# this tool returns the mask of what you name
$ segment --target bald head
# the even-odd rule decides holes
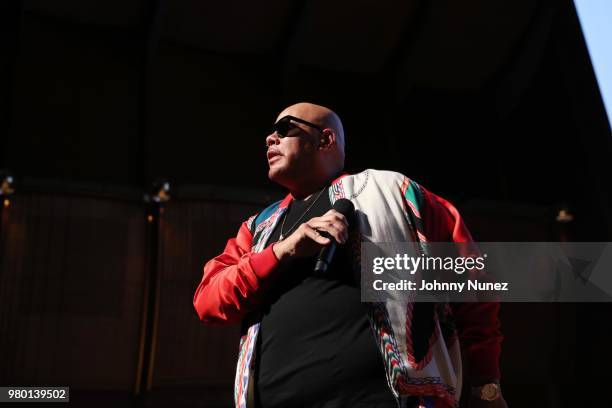
[[[285,116],[289,115],[297,117],[319,125],[323,129],[331,129],[335,134],[335,149],[342,168],[344,167],[344,161],[345,155],[344,151],[345,145],[343,125],[339,117],[335,112],[328,108],[320,105],[306,102],[301,102],[290,106],[285,109],[278,115],[277,120]]]
[[[269,135],[266,140],[269,169],[268,175],[270,179],[288,188],[292,193],[300,195],[307,194],[320,187],[336,176],[343,170],[345,155],[344,151],[345,143],[342,123],[338,115],[328,108],[315,104],[302,102],[289,106],[278,115],[277,121],[287,116],[291,116],[298,119],[290,120],[290,126],[286,134],[280,135],[276,131]]]

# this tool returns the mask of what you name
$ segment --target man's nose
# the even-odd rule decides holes
[[[278,144],[280,143],[280,139],[278,136],[277,132],[273,132],[273,133],[267,136],[266,139],[266,146],[268,147],[272,145]]]

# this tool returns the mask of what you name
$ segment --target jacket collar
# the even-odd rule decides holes
[[[285,197],[281,202],[279,206],[279,208],[286,208],[294,199],[294,198],[291,193],[288,193]],[[329,185],[334,185],[340,182],[342,178],[343,178],[349,175],[350,174],[346,172],[342,172],[339,176],[332,180],[331,184]]]

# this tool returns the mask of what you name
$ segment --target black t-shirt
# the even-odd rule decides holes
[[[346,250],[340,245],[326,273],[318,277],[313,273],[316,257],[298,260],[280,274],[271,286],[264,302],[264,309],[256,349],[255,384],[257,405],[262,408],[291,407],[322,407],[326,408],[345,407],[396,408],[397,404],[386,382],[383,362],[367,317],[367,306],[360,301],[360,288],[352,272]],[[314,204],[298,224],[325,213],[331,208],[328,192],[324,191],[318,199],[316,194],[304,201],[294,200],[287,211],[283,231],[285,235],[310,205]],[[270,238],[269,244],[277,241],[280,235],[281,219]]]

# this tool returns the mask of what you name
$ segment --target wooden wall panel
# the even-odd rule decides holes
[[[76,388],[131,390],[135,381],[137,353],[139,343],[144,271],[144,214],[139,206],[97,199],[33,194],[14,197],[9,208],[4,209],[1,236],[2,260],[0,266],[0,350],[0,384],[66,384]]]
[[[224,327],[207,327],[200,322],[192,303],[195,290],[202,277],[202,268],[207,260],[222,252],[227,240],[236,235],[241,223],[261,208],[250,204],[215,202],[172,202],[165,210],[161,220],[159,262],[161,278],[160,309],[153,384],[154,388],[173,386],[196,386],[221,387],[223,393],[231,393],[237,356],[239,336],[239,325]]]

